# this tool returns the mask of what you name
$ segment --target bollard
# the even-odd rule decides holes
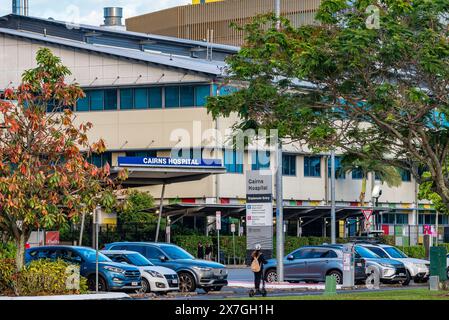
[[[335,277],[331,276],[326,276],[325,283],[325,290],[324,295],[327,296],[336,295],[336,281]]]

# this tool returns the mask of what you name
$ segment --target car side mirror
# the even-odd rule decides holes
[[[287,260],[294,260],[294,256],[292,255],[288,255],[287,258]]]
[[[164,262],[168,260],[166,256],[160,256],[159,259],[161,262]]]

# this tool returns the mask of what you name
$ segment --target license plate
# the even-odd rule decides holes
[[[400,273],[399,276],[405,276],[405,274],[404,273]]]
[[[357,263],[358,268],[359,267],[362,267],[362,263]]]
[[[173,284],[177,284],[178,282],[178,280],[172,280],[172,281]]]
[[[139,283],[137,282],[132,282],[131,285],[134,286],[138,286]]]

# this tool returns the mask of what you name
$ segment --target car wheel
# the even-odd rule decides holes
[[[400,283],[404,286],[408,286],[409,285],[411,280],[411,276],[408,270],[406,270],[406,280],[405,280]]]
[[[341,272],[337,270],[333,270],[327,274],[329,275],[327,276],[331,276],[335,278],[337,284],[342,284],[343,282],[343,277]]]
[[[98,288],[99,292],[107,292],[108,290],[107,284],[105,280],[102,276],[99,276],[98,281]],[[96,291],[96,276],[94,275],[92,275],[88,277],[88,279],[87,283],[89,291]]]
[[[449,267],[447,270],[447,277],[449,280]]]
[[[190,274],[186,272],[183,272],[179,274],[180,287],[180,291],[183,292],[193,292],[196,290],[196,286],[194,277]]]
[[[142,284],[141,292],[143,293],[147,293],[151,292],[151,288],[149,283],[147,279],[143,278],[142,277],[141,286]]]
[[[266,282],[271,283],[277,282],[278,279],[276,270],[275,269],[271,269],[267,271],[265,277]]]

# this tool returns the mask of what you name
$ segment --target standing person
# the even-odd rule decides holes
[[[198,242],[197,251],[197,258],[200,259],[204,259],[204,248],[202,242],[200,242],[202,241]]]
[[[256,250],[252,252],[251,257],[252,258],[251,269],[254,274],[254,281],[256,292],[256,293],[260,293],[260,283],[262,279],[263,275],[263,265],[267,262],[262,252],[261,251],[261,246],[260,244],[256,244],[255,249]]]
[[[210,243],[207,243],[205,248],[205,252],[206,260],[211,261],[212,251],[212,245],[211,247]]]

